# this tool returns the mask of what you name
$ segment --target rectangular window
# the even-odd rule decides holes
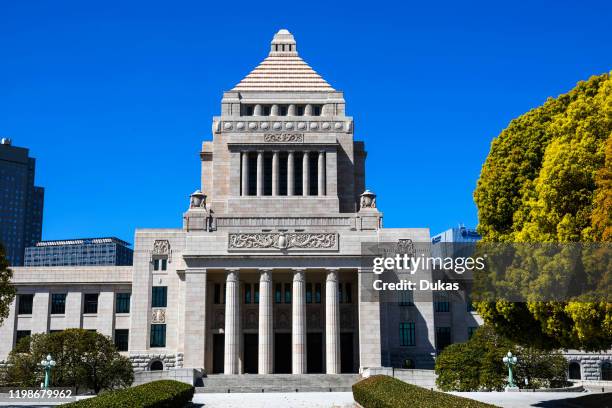
[[[215,284],[214,285],[214,304],[221,304],[221,284],[217,283]]]
[[[32,314],[33,300],[34,295],[32,294],[21,294],[23,295],[18,295],[18,314],[20,315],[24,315]]]
[[[411,322],[404,322],[400,324],[400,346],[415,346],[415,323]]]
[[[116,329],[115,332],[114,340],[115,342],[115,346],[118,351],[128,351],[129,331],[128,329]]]
[[[130,307],[131,293],[117,293],[116,296],[116,305],[115,312],[118,313],[130,313]]]
[[[306,283],[306,303],[312,303],[313,299],[312,287],[312,283]]]
[[[435,296],[435,303],[434,301],[435,312],[449,312],[450,310],[450,303],[448,298],[448,294],[444,293],[440,293]]]
[[[98,310],[98,301],[99,293],[90,294],[92,293],[88,294],[84,294],[84,298],[83,311],[84,314],[96,314]]]
[[[339,303],[343,303],[343,285],[342,283],[338,283],[338,299]]]
[[[399,306],[414,306],[413,299],[413,291],[411,290],[403,290],[399,292],[399,298],[400,296],[399,302]]]
[[[160,267],[160,259],[154,259],[153,264],[153,269],[154,271],[158,271]]]
[[[278,108],[278,115],[281,116],[287,116],[288,112],[288,106],[286,105],[279,105]]]
[[[451,344],[451,328],[449,327],[439,327],[437,328],[436,329],[436,344],[438,351],[441,351],[449,345]]]
[[[321,116],[322,110],[322,106],[320,105],[312,105],[312,116]]]
[[[245,286],[244,299],[244,303],[246,304],[250,304],[251,302],[251,286],[250,284],[246,284]]]
[[[315,286],[315,303],[321,304],[321,293],[322,287],[321,283],[316,283]]]
[[[167,259],[165,258],[160,258],[158,259],[154,259],[153,262],[153,266],[154,271],[163,271],[167,270]]]
[[[151,330],[150,347],[166,347],[166,324],[151,324]]]
[[[289,304],[291,303],[291,294],[292,296],[291,289],[291,285],[290,283],[286,283],[285,286],[284,299],[284,303]]]
[[[282,302],[282,284],[278,283],[275,286],[275,303],[279,304],[280,303]]]
[[[270,116],[271,110],[271,105],[261,105],[261,116]]]
[[[152,287],[152,307],[156,308],[157,307],[167,307],[167,287],[165,286],[156,286]]]
[[[166,271],[167,269],[167,259],[163,258],[162,260],[161,258],[161,269],[162,271]]]
[[[51,295],[51,314],[65,314],[66,295],[65,293],[59,294],[55,293]]]
[[[259,285],[258,283],[253,285],[254,287],[254,303],[257,304],[259,303]]]
[[[295,115],[298,116],[304,116],[305,108],[305,106],[303,105],[296,105],[295,108]]]

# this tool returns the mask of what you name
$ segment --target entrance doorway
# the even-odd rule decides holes
[[[290,374],[292,371],[292,338],[291,333],[275,333],[274,352],[274,370],[275,374],[283,374],[281,373]]]
[[[353,358],[353,333],[341,333],[341,373],[354,373]]]
[[[323,338],[322,333],[307,333],[307,373],[323,373]]]
[[[254,374],[258,373],[258,334],[248,334],[244,333],[244,373]]]
[[[213,334],[213,361],[212,374],[220,374],[224,372],[224,334]]]

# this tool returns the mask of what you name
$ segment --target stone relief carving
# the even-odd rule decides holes
[[[257,311],[253,310],[249,310],[245,315],[244,320],[244,327],[247,329],[257,329],[258,327],[258,315]]]
[[[153,250],[152,254],[155,255],[170,255],[170,244],[168,240],[155,240],[153,246]]]
[[[338,233],[229,233],[228,249],[337,249],[338,243]]]
[[[314,311],[310,311],[307,316],[307,327],[310,328],[316,329],[321,327],[321,317],[319,309]]]
[[[283,329],[287,329],[291,327],[291,321],[289,315],[286,311],[280,311],[280,312],[275,315],[277,315],[276,328]]]
[[[406,254],[413,257],[415,253],[414,242],[410,239],[399,239],[397,244],[396,245],[396,253],[399,254]]]
[[[213,328],[217,329],[221,329],[224,328],[225,319],[225,315],[223,310],[219,310],[215,312],[213,324]]]
[[[304,133],[265,133],[264,136],[264,142],[269,143],[304,143]]]
[[[195,192],[191,194],[190,199],[190,208],[206,208],[206,200],[207,196],[199,190],[196,190]]]
[[[166,313],[165,309],[153,309],[152,312],[151,316],[151,320],[153,324],[162,324],[166,322],[166,317],[165,313]]]

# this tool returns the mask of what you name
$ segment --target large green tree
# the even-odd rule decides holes
[[[11,283],[12,273],[9,267],[5,252],[4,246],[0,243],[0,324],[2,324],[3,320],[7,318],[9,313],[9,307],[15,296],[15,289]]]
[[[101,390],[121,388],[131,385],[134,378],[132,365],[129,359],[121,355],[116,349],[110,338],[98,333],[80,329],[70,329],[59,332],[47,334],[35,334],[22,339],[9,355],[3,376],[4,386],[38,387],[45,375],[40,367],[40,363],[49,353],[57,363],[52,372],[52,385],[57,386],[74,387],[78,389],[90,389],[97,393]]]
[[[609,297],[612,292],[612,268],[609,244],[612,240],[612,80],[609,74],[603,74],[578,83],[573,90],[556,98],[550,98],[542,105],[513,120],[492,143],[489,154],[483,166],[474,196],[478,209],[479,223],[478,228],[485,242],[522,243],[603,243],[602,251],[592,251],[579,261],[587,280],[596,275],[597,283],[589,282],[593,291],[558,301],[540,301],[510,302],[505,300],[478,302],[477,307],[483,318],[501,334],[521,344],[547,348],[575,348],[587,350],[600,350],[612,347],[612,304]],[[552,280],[559,269],[547,267],[538,278],[543,281]],[[496,282],[502,287],[512,287],[512,282]]]
[[[567,361],[558,351],[542,351],[537,349],[520,347],[514,343],[498,334],[487,324],[478,329],[469,341],[450,345],[436,358],[435,369],[438,376],[436,382],[438,387],[444,391],[461,391],[502,390],[507,384],[507,368],[501,360],[509,350],[519,359],[515,370],[515,380],[520,387],[541,388],[564,386]],[[524,379],[528,379],[528,385],[525,385]]]

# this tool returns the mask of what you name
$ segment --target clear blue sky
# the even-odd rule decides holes
[[[324,1],[179,1],[0,1],[0,135],[12,138],[15,145],[29,147],[37,160],[37,183],[46,188],[43,239],[114,235],[132,242],[135,227],[180,227],[189,194],[199,186],[199,150],[201,141],[211,139],[211,116],[219,114],[221,94],[232,87],[267,55],[271,38],[279,28],[288,28],[296,37],[300,55],[334,87],[345,92],[348,114],[355,117],[355,137],[367,143],[367,186],[378,194],[378,206],[384,213],[386,227],[430,227],[432,234],[461,223],[477,225],[477,214],[472,194],[491,141],[513,118],[574,86],[577,81],[612,70],[612,15],[610,2],[454,2],[369,2],[366,7],[353,2]]]

